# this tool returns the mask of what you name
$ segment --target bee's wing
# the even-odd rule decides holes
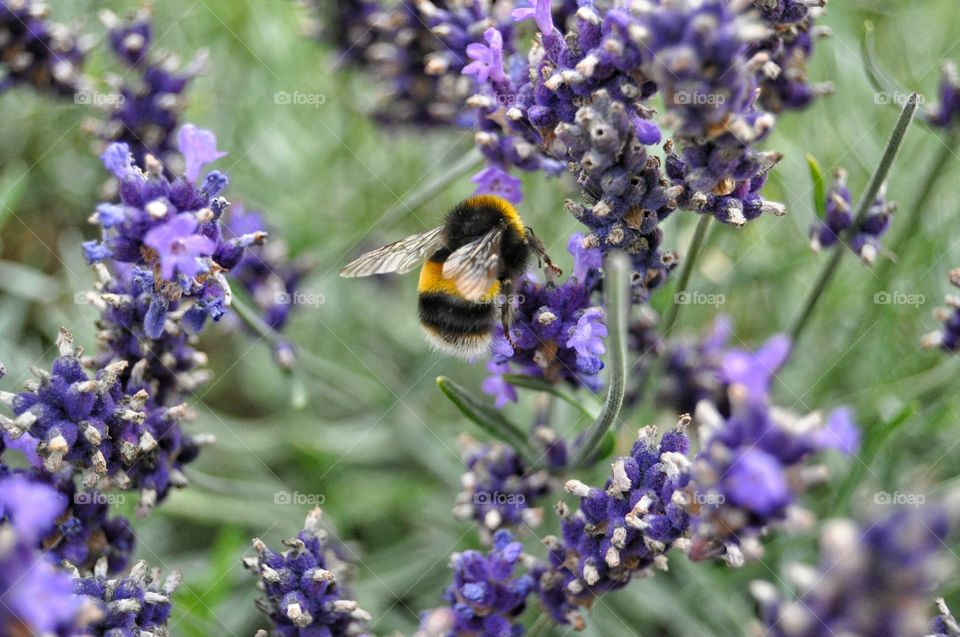
[[[458,290],[469,301],[477,301],[486,293],[496,280],[499,269],[501,239],[503,235],[503,227],[497,227],[482,237],[462,246],[452,253],[444,262],[442,272],[443,278],[454,280]]]
[[[402,274],[410,271],[426,260],[434,252],[444,245],[445,239],[444,226],[440,226],[426,232],[408,237],[366,253],[350,263],[341,270],[340,276],[349,278],[370,276],[375,274],[394,273]]]

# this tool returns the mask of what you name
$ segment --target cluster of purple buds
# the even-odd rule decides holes
[[[766,212],[781,217],[786,213],[785,205],[764,199],[761,194],[770,170],[782,157],[778,152],[752,153],[749,160],[742,173],[737,168],[732,172],[744,178],[737,180],[726,180],[722,186],[710,191],[696,190],[694,184],[700,179],[699,174],[708,174],[707,180],[714,179],[708,175],[717,174],[714,163],[717,158],[713,153],[714,148],[709,146],[689,146],[679,155],[671,141],[664,145],[666,155],[666,173],[673,183],[687,185],[677,202],[681,207],[703,214],[708,214],[725,224],[740,227]]]
[[[826,0],[757,0],[754,4],[760,11],[762,18],[771,27],[770,35],[749,48],[752,55],[760,54],[764,57],[758,71],[759,86],[761,91],[760,102],[766,110],[774,113],[805,108],[819,96],[831,93],[833,89],[831,82],[809,83],[807,76],[807,63],[812,54],[816,40],[831,34],[829,28],[815,24],[825,13]]]
[[[605,352],[604,339],[607,333],[603,308],[592,304],[590,291],[577,281],[570,279],[561,285],[540,284],[526,278],[517,288],[517,292],[525,301],[517,308],[514,322],[509,329],[509,341],[498,327],[494,335],[493,364],[513,363],[523,373],[555,383],[566,381],[575,386],[585,385],[596,391],[600,386],[599,372],[604,367],[600,356]]]
[[[364,624],[370,620],[369,614],[359,608],[356,602],[346,598],[347,568],[328,544],[326,531],[321,528],[321,510],[316,508],[307,516],[304,528],[297,537],[283,542],[289,549],[282,553],[271,550],[259,538],[253,541],[256,557],[245,558],[244,565],[257,576],[258,584],[264,595],[256,601],[258,610],[269,618],[277,635],[284,637],[306,637],[316,635],[332,637],[354,637],[364,633]]]
[[[690,468],[688,440],[684,430],[690,419],[684,417],[675,429],[663,435],[658,442],[656,427],[643,428],[629,456],[622,457],[612,464],[612,476],[602,489],[593,488],[577,480],[566,482],[567,491],[581,498],[578,510],[572,514],[565,503],[558,504],[563,538],[549,537],[544,541],[549,550],[547,563],[533,569],[541,604],[554,621],[581,629],[585,624],[580,609],[590,606],[596,596],[625,586],[633,577],[648,574],[655,568],[666,569],[666,551],[673,547],[685,549],[690,521],[688,511],[690,504]]]
[[[462,477],[462,490],[457,499],[454,514],[461,519],[478,521],[489,534],[503,527],[514,528],[522,525],[536,528],[542,522],[543,509],[535,505],[551,492],[550,477],[546,470],[532,470],[513,448],[501,443],[481,444],[465,434],[461,440],[467,472]]]
[[[960,75],[955,64],[951,61],[947,61],[943,64],[942,75],[939,90],[939,104],[935,107],[930,107],[926,115],[926,121],[936,127],[945,129],[953,127],[960,118]]]
[[[69,504],[65,511],[57,520],[55,531],[43,541],[45,546],[49,546],[58,563],[68,562],[83,572],[91,571],[99,564],[109,574],[119,573],[126,569],[135,545],[135,536],[129,521],[122,516],[110,517],[110,503],[115,500],[108,495],[94,490],[77,490],[72,481],[66,480],[57,485],[58,489],[67,496]]]
[[[352,62],[359,65],[373,76],[381,91],[373,112],[374,118],[384,124],[428,126],[462,124],[464,115],[463,103],[470,92],[470,81],[458,73],[467,60],[465,56],[445,56],[436,31],[443,19],[455,18],[455,24],[465,21],[464,27],[477,12],[470,3],[436,18],[424,17],[418,5],[424,4],[418,0],[402,0],[396,3],[361,1],[324,2],[317,12],[323,25],[321,33],[336,32],[337,45],[342,49],[338,59]]]
[[[1,396],[13,411],[14,418],[2,417],[0,423],[12,439],[27,435],[37,442],[36,450],[45,471],[52,473],[70,471],[85,487],[135,489],[140,490],[140,513],[146,512],[168,493],[169,488],[187,483],[181,466],[195,457],[197,442],[180,432],[180,423],[188,412],[185,405],[159,406],[144,388],[128,394],[136,379],[125,384],[121,376],[128,366],[127,361],[116,360],[106,365],[92,378],[81,363],[82,350],[74,348],[71,335],[62,329],[57,343],[60,353],[49,373],[38,369],[35,380],[21,393]]]
[[[852,210],[851,194],[848,188],[846,171],[838,169],[834,176],[834,180],[826,195],[824,219],[817,221],[811,229],[811,247],[816,252],[831,247],[841,240],[842,233],[847,232],[854,221]],[[891,215],[896,209],[896,204],[887,202],[882,189],[873,204],[850,238],[848,247],[868,265],[875,263],[878,254],[882,248],[879,241],[889,227]]]
[[[725,355],[720,376],[728,391],[729,415],[722,415],[711,402],[703,401],[697,406],[696,415],[700,445],[691,470],[696,492],[693,508],[693,536],[688,553],[693,560],[721,558],[735,567],[762,554],[759,537],[774,525],[796,531],[811,524],[811,516],[798,504],[798,496],[810,485],[828,478],[827,467],[813,466],[806,461],[815,453],[833,448],[849,455],[855,453],[859,444],[859,435],[849,410],[840,407],[824,417],[818,411],[802,417],[770,404],[769,395],[772,379],[789,354],[790,342],[785,336],[777,335],[755,353],[733,349]]]
[[[16,85],[30,85],[40,91],[66,96],[74,95],[85,90],[85,83],[81,73],[87,47],[67,26],[50,21],[48,4],[42,0],[0,0],[0,93]]]
[[[924,336],[920,344],[926,349],[939,348],[951,353],[957,351],[960,346],[960,295],[947,295],[946,299],[947,307],[937,308],[934,312],[934,317],[944,325],[941,329],[930,333]],[[949,280],[954,287],[960,288],[960,268],[949,271]]]
[[[55,528],[56,519],[61,515],[67,505],[65,496],[43,481],[35,481],[21,473],[0,478],[0,600],[0,634],[12,636],[23,635],[72,635],[74,629],[98,614],[95,609],[88,608],[82,599],[73,595],[71,575],[54,567],[51,557],[40,550],[42,538]]]
[[[146,636],[163,637],[169,635],[167,625],[171,612],[171,597],[181,580],[179,571],[173,571],[163,580],[158,568],[150,568],[145,561],[137,562],[126,576],[109,578],[106,562],[100,561],[89,576],[82,576],[80,572],[74,571],[73,588],[76,597],[99,610],[99,617],[89,622],[78,635],[84,637]]]
[[[486,555],[478,551],[470,550],[452,555],[453,581],[444,595],[451,608],[446,612],[425,613],[422,621],[435,631],[430,634],[440,637],[458,637],[467,635],[509,637],[519,637],[523,632],[523,627],[516,620],[526,607],[527,596],[534,590],[534,579],[528,574],[514,574],[518,566],[525,566],[530,560],[523,555],[523,545],[515,540],[509,531],[501,530],[494,535],[492,548]]]
[[[147,14],[143,11],[127,21],[122,21],[110,11],[102,11],[101,18],[109,29],[107,37],[111,50],[126,69],[115,88],[116,94],[107,119],[100,127],[99,136],[108,142],[121,142],[127,145],[137,165],[144,165],[147,155],[157,158],[166,166],[175,155],[174,133],[184,106],[183,95],[190,82],[203,66],[203,56],[199,54],[188,67],[180,70],[175,56],[152,49],[152,27]]]
[[[759,602],[759,625],[757,633],[775,637],[823,637],[829,635],[919,637],[929,635],[931,589],[944,577],[942,552],[953,514],[938,504],[917,508],[900,507],[860,522],[846,519],[836,520],[827,524],[821,535],[818,565],[814,567],[797,564],[785,570],[786,577],[797,590],[795,598],[786,598],[771,582],[755,581],[750,589]]]
[[[659,158],[648,154],[645,145],[659,142],[660,134],[654,125],[650,130],[639,124],[650,122],[633,114],[625,104],[614,99],[606,89],[598,89],[590,98],[589,103],[576,111],[573,121],[560,123],[556,128],[556,139],[564,144],[567,154],[574,163],[585,203],[567,201],[566,208],[590,230],[582,244],[605,254],[613,250],[624,251],[631,259],[634,271],[632,285],[636,300],[645,301],[649,290],[659,285],[675,262],[673,254],[661,254],[662,232],[658,225],[678,207],[678,199],[684,192],[683,185],[671,185],[662,172]]]

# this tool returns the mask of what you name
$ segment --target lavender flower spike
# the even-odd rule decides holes
[[[760,618],[756,633],[774,637],[827,637],[831,635],[846,635],[862,637],[921,637],[928,634],[930,588],[940,580],[943,543],[956,512],[937,504],[914,508],[899,507],[859,522],[845,519],[829,522],[821,536],[819,563],[814,567],[793,564],[785,573],[797,590],[796,598],[785,599],[775,585],[765,581],[753,582],[750,590],[759,602]]]
[[[108,579],[106,560],[100,560],[91,576],[82,577],[75,573],[73,589],[77,597],[95,605],[100,611],[100,617],[89,624],[81,634],[85,636],[108,637],[128,635],[163,637],[168,635],[167,625],[171,612],[171,596],[181,580],[180,571],[173,571],[165,579],[161,579],[160,569],[150,568],[144,560],[134,565],[127,576]]]
[[[244,558],[244,566],[255,573],[264,596],[257,600],[257,609],[269,618],[278,634],[284,637],[311,637],[318,634],[333,637],[353,637],[363,632],[363,625],[370,620],[370,615],[358,607],[357,603],[346,597],[346,567],[327,544],[327,533],[320,527],[321,509],[315,509],[307,516],[304,528],[296,537],[285,542],[289,549],[281,554],[271,550],[259,538],[253,541],[256,557]]]
[[[454,571],[453,582],[447,589],[445,596],[454,612],[454,622],[449,632],[442,633],[443,637],[455,637],[469,635],[489,637],[517,637],[523,633],[522,626],[514,622],[525,608],[527,595],[535,588],[533,578],[527,574],[513,576],[515,569],[525,561],[522,544],[515,541],[509,531],[501,530],[493,536],[493,549],[486,555],[474,550],[456,554],[451,557],[451,565]]]

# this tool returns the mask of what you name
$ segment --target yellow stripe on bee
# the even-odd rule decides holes
[[[465,203],[469,206],[478,206],[485,205],[496,209],[518,233],[522,237],[526,237],[526,230],[522,220],[519,214],[513,206],[507,200],[495,195],[478,195],[468,199]]]
[[[459,298],[463,298],[453,279],[444,278],[442,274],[443,262],[427,261],[423,266],[420,273],[418,285],[418,294],[435,293],[448,294]],[[500,281],[495,281],[481,300],[489,302],[500,292]]]

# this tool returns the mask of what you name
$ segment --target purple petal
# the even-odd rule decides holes
[[[217,142],[216,137],[211,131],[199,128],[192,124],[186,124],[180,128],[178,136],[178,147],[185,160],[185,168],[184,175],[190,182],[196,182],[204,166],[228,154],[216,149]]]

